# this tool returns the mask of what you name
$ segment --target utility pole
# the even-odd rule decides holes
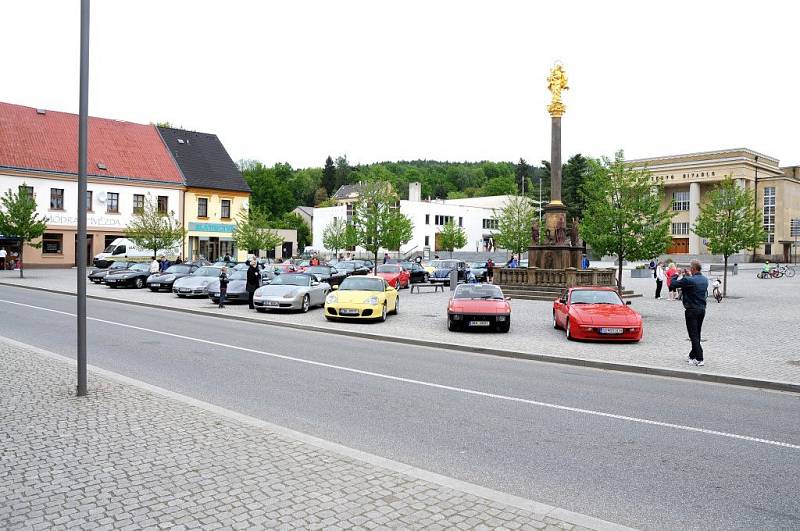
[[[86,293],[87,232],[87,153],[88,131],[88,94],[89,42],[90,0],[81,0],[80,23],[80,74],[79,97],[78,167],[79,172],[78,185],[78,206],[77,293],[77,367],[78,371],[77,396],[87,396]]]

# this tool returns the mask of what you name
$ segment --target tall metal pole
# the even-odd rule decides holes
[[[78,142],[78,195],[77,294],[77,367],[78,371],[77,396],[87,396],[86,292],[87,234],[87,153],[88,131],[88,87],[90,0],[81,0],[80,55],[79,121]]]

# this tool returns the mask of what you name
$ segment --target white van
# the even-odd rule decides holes
[[[153,251],[139,248],[130,240],[126,238],[117,238],[101,253],[97,254],[94,258],[93,263],[95,267],[102,268],[108,267],[114,260],[148,261],[152,259],[153,255]],[[156,254],[157,257],[164,255],[168,260],[173,260],[178,256],[179,248],[168,250],[159,250]]]

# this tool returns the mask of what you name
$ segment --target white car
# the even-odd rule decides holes
[[[172,292],[179,297],[205,297],[208,293],[208,285],[219,277],[221,271],[221,267],[211,266],[205,266],[198,269],[191,275],[175,280],[172,287]]]
[[[303,273],[290,273],[286,272],[275,276],[270,284],[259,288],[255,291],[253,300],[256,311],[263,312],[270,310],[300,310],[306,313],[311,307],[324,305],[327,294],[331,291],[330,285],[324,282],[320,282],[316,276]]]

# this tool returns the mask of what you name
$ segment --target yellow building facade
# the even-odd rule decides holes
[[[184,198],[184,217],[187,236],[184,245],[184,256],[188,259],[195,260],[203,258],[213,262],[227,255],[239,262],[247,258],[247,250],[237,248],[233,235],[236,220],[242,211],[248,212],[249,206],[250,194],[245,192],[196,188],[187,188]]]

